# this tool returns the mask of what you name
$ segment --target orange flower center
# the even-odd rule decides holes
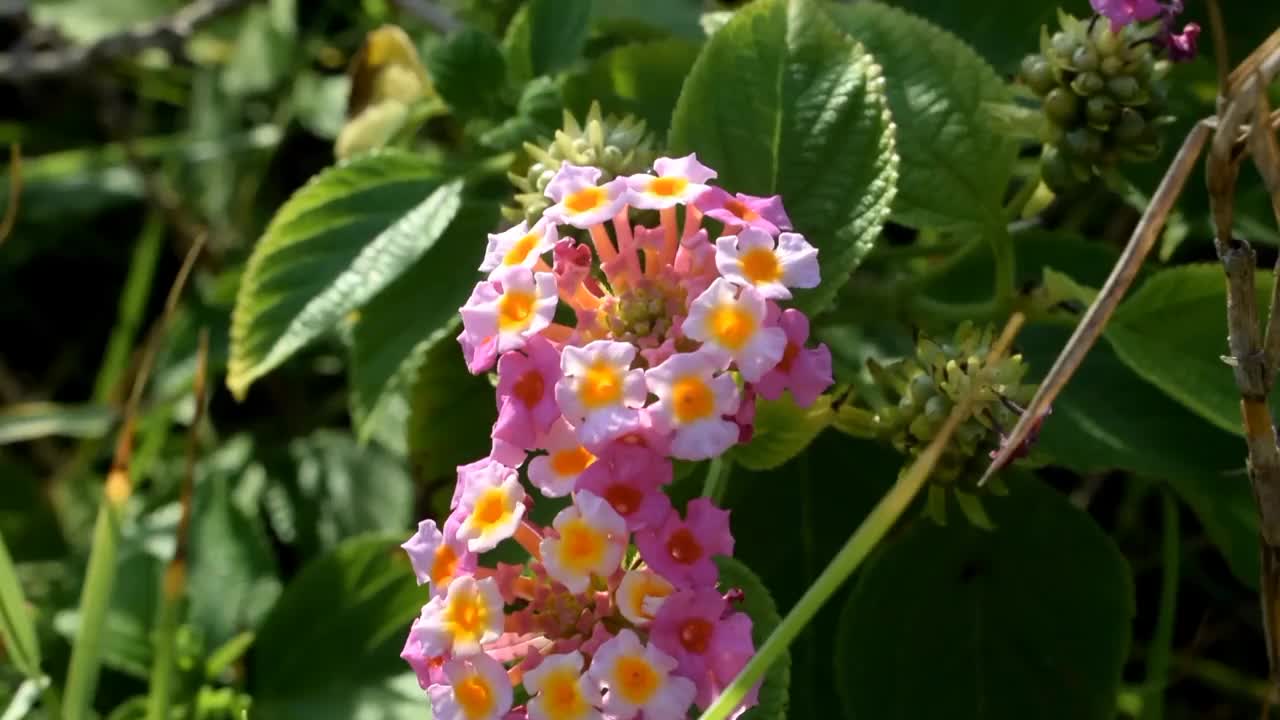
[[[503,259],[503,263],[508,266],[518,265],[524,262],[531,250],[537,245],[539,238],[536,234],[531,233],[525,235],[518,240],[505,255]]]
[[[643,493],[637,488],[621,483],[616,483],[606,488],[604,495],[605,499],[619,515],[626,517],[638,510],[643,499]]]
[[[468,718],[488,717],[492,712],[495,701],[487,683],[479,675],[472,675],[461,682],[455,683],[453,687],[456,699]]]
[[[778,280],[782,275],[781,267],[773,250],[765,247],[755,247],[743,254],[740,259],[745,277],[754,284],[773,282]]]
[[[709,647],[714,630],[712,623],[703,618],[690,618],[683,623],[679,630],[679,639],[684,648],[693,653],[701,654],[706,652]]]
[[[564,204],[572,213],[583,213],[597,208],[603,204],[607,198],[607,193],[600,187],[589,187],[570,194],[565,199]]]
[[[532,293],[514,290],[504,293],[498,304],[499,326],[502,330],[518,329],[527,326],[533,313],[536,299]]]
[[[507,514],[505,493],[499,488],[492,488],[485,491],[476,502],[471,516],[482,526],[490,526],[496,524],[504,518]]]
[[[688,185],[688,180],[681,177],[658,177],[648,183],[648,192],[654,195],[669,197],[679,195]]]
[[[709,317],[710,333],[718,343],[732,350],[739,350],[744,347],[753,335],[756,329],[756,319],[746,311],[734,305],[727,304],[713,310]]]
[[[436,550],[430,574],[432,583],[438,586],[448,582],[454,575],[458,559],[456,552],[448,545],[442,544]]]
[[[589,368],[584,375],[580,391],[581,400],[588,409],[596,409],[613,405],[621,399],[622,393],[622,377],[616,368],[606,362],[601,361]]]
[[[703,549],[699,541],[688,528],[680,528],[673,533],[667,543],[667,551],[672,559],[682,564],[692,564],[703,557]]]
[[[691,376],[676,381],[672,387],[672,400],[673,412],[677,421],[681,423],[688,423],[703,419],[712,415],[714,411],[714,396],[709,386],[701,377]]]
[[[618,659],[614,671],[614,687],[628,702],[638,705],[644,704],[655,694],[659,687],[660,679],[649,663],[641,657],[625,656]]]
[[[600,533],[583,520],[579,519],[566,524],[561,531],[561,539],[564,556],[574,564],[580,567],[594,565],[599,558],[603,549],[603,539]]]
[[[554,453],[551,459],[551,465],[554,472],[559,475],[564,476],[578,475],[595,461],[596,457],[584,447],[579,447]]]
[[[748,222],[760,218],[759,214],[754,211],[741,201],[735,198],[725,200],[724,207],[736,216]]]
[[[535,369],[531,369],[525,373],[518,379],[513,388],[513,393],[526,407],[531,408],[537,404],[543,398],[545,391],[545,382],[542,374]]]

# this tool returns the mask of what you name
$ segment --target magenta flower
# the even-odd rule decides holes
[[[713,559],[716,555],[732,555],[734,542],[729,527],[729,512],[715,507],[709,499],[700,497],[689,502],[684,520],[673,512],[660,527],[646,529],[635,534],[635,543],[645,563],[677,587],[686,587],[713,584],[719,574]]]
[[[768,400],[776,400],[784,390],[790,390],[797,406],[808,407],[833,383],[831,353],[824,344],[812,349],[803,347],[810,333],[809,319],[801,312],[794,309],[788,309],[782,312],[778,322],[786,335],[787,343],[781,359],[774,368],[759,380],[755,387],[760,396]]]
[[[652,624],[651,641],[660,649],[677,659],[679,665],[678,674],[691,679],[697,686],[696,704],[704,709],[736,675],[754,653],[751,619],[743,613],[729,613],[728,602],[713,588],[680,589],[665,599]]]
[[[510,352],[503,355],[498,362],[498,377],[497,394],[499,413],[492,432],[492,436],[525,449],[532,449],[540,435],[546,432],[561,413],[555,401],[554,388],[560,377],[560,354],[546,337],[536,336],[530,339],[523,352]]]
[[[695,206],[707,216],[724,224],[727,230],[748,227],[756,228],[775,236],[782,230],[792,230],[791,222],[783,208],[780,196],[762,197],[748,195],[740,193],[734,196],[719,188],[713,187],[697,199]]]
[[[578,478],[577,489],[588,491],[606,500],[625,521],[628,529],[632,531],[660,525],[673,513],[672,503],[661,487],[672,482],[672,462],[666,457],[642,445],[614,441]]]
[[[1090,0],[1092,7],[1098,14],[1108,18],[1111,22],[1113,31],[1133,22],[1140,22],[1150,20],[1161,15],[1164,9],[1158,0]]]
[[[1181,33],[1174,33],[1171,18],[1159,41],[1166,47],[1169,59],[1175,62],[1184,62],[1192,60],[1196,56],[1198,40],[1201,30],[1200,26],[1196,22],[1188,23],[1183,29]]]

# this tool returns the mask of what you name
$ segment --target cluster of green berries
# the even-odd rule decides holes
[[[964,514],[975,524],[988,525],[977,496],[977,481],[991,462],[990,454],[1000,446],[1004,431],[1010,430],[1019,419],[1022,409],[1031,399],[1036,387],[1022,382],[1027,370],[1020,355],[1012,355],[988,362],[995,333],[990,326],[980,329],[965,321],[948,342],[921,336],[917,341],[915,355],[884,366],[871,362],[870,369],[888,403],[874,414],[875,432],[913,460],[928,446],[962,398],[971,397],[968,413],[960,422],[931,475],[929,511],[939,521],[945,519],[947,490],[951,490]],[[1004,492],[997,477],[981,489]]]
[[[615,296],[607,300],[602,313],[610,331],[616,338],[629,341],[652,337],[665,337],[671,327],[671,318],[686,306],[684,289],[678,286],[670,288],[651,282],[643,282],[637,285],[623,289]]]
[[[539,145],[525,143],[524,148],[529,159],[525,173],[509,173],[510,180],[516,187],[515,206],[504,208],[503,214],[511,221],[527,220],[532,225],[550,204],[544,191],[562,163],[599,168],[602,172],[599,182],[603,184],[617,176],[635,174],[649,167],[657,155],[652,134],[648,133],[644,121],[629,115],[621,118],[603,117],[599,103],[593,103],[584,122],[580,124],[569,110],[564,111],[563,127],[555,132],[554,139]]]
[[[1161,141],[1160,126],[1172,120],[1166,114],[1166,87],[1164,82],[1170,62],[1158,58],[1152,26],[1133,22],[1115,30],[1105,18],[1095,16],[1090,22],[1060,12],[1061,29],[1050,36],[1047,29],[1042,28],[1040,53],[1027,56],[1021,66],[1021,79],[1042,101],[1045,145],[1042,157],[1042,177],[1048,186],[1058,192],[1083,183],[1115,166],[1121,160],[1141,161],[1154,159],[1160,152]]]

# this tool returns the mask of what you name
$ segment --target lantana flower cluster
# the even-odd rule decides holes
[[[676,719],[709,705],[754,654],[750,618],[736,608],[741,590],[719,587],[716,559],[734,551],[728,512],[699,497],[678,511],[665,489],[673,480],[673,461],[713,459],[751,436],[756,398],[777,399],[786,391],[798,405],[809,406],[831,383],[831,355],[825,346],[809,347],[809,321],[801,311],[778,304],[819,283],[818,251],[794,230],[779,198],[733,194],[710,183],[717,174],[692,156],[656,159],[649,172],[602,181],[601,169],[563,163],[544,189],[550,204],[538,217],[490,237],[480,269],[486,274],[461,311],[463,330],[458,339],[472,373],[496,372],[496,415],[490,456],[459,468],[450,514],[442,526],[426,519],[403,546],[431,597],[411,629],[402,655],[417,672],[438,720]],[[517,542],[531,558],[521,566],[491,561],[486,553]],[[532,520],[555,515],[548,527]]]

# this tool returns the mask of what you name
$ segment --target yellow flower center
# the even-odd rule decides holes
[[[689,184],[687,179],[680,177],[658,177],[649,182],[647,189],[650,194],[667,197],[679,195]]]
[[[651,598],[665,598],[673,592],[673,587],[669,584],[655,576],[646,574],[641,581],[635,584],[631,596],[627,600],[634,615],[652,620],[652,616],[646,609],[646,599]]]
[[[578,675],[569,669],[560,669],[552,673],[545,679],[541,695],[544,700],[544,709],[550,717],[557,720],[577,718],[584,714],[587,709],[586,703],[580,692]]]
[[[736,216],[748,222],[760,218],[759,214],[750,208],[740,200],[734,199],[725,200],[724,207]]]
[[[456,552],[448,545],[442,543],[436,550],[430,574],[432,583],[439,586],[451,580],[455,572],[458,559]]]
[[[679,423],[688,423],[703,419],[712,415],[714,411],[714,395],[710,387],[702,378],[695,376],[689,376],[676,381],[672,387],[672,403],[674,416]]]
[[[506,254],[503,259],[503,264],[509,266],[514,266],[523,263],[532,249],[537,245],[539,238],[535,233],[530,233],[525,235],[516,242]]]
[[[639,705],[646,704],[659,689],[660,679],[656,671],[644,658],[635,656],[625,656],[618,659],[613,672],[613,690],[619,693],[629,703]]]
[[[731,350],[741,350],[756,332],[756,319],[745,310],[731,304],[726,304],[712,311],[709,317],[709,334],[721,345]]]
[[[510,290],[504,293],[498,304],[499,326],[501,330],[510,330],[524,328],[528,325],[533,314],[536,298],[532,293],[518,290]]]
[[[461,593],[452,598],[444,620],[451,634],[456,638],[474,641],[478,641],[484,632],[488,611],[484,604],[482,596],[478,593]]]
[[[601,187],[589,187],[568,195],[564,201],[565,206],[572,212],[576,214],[593,210],[603,205],[607,198],[607,194]]]
[[[550,462],[553,470],[557,475],[565,476],[578,475],[593,463],[597,458],[584,447],[580,446],[572,449],[562,450],[553,454]]]
[[[582,518],[577,518],[566,523],[560,530],[560,552],[562,561],[567,565],[578,570],[587,570],[598,564],[603,554],[606,538]]]
[[[485,490],[475,503],[471,516],[475,523],[482,528],[492,527],[506,520],[510,514],[506,504],[507,496],[503,489],[495,487]]]
[[[456,700],[463,710],[467,718],[488,718],[493,712],[496,701],[485,679],[477,674],[472,674],[464,680],[453,685]]]
[[[580,389],[580,399],[588,409],[596,409],[613,405],[619,402],[622,396],[622,376],[618,369],[603,360],[588,368],[583,377]]]
[[[773,282],[777,281],[782,275],[782,269],[772,249],[761,247],[755,247],[743,254],[740,259],[745,277],[754,284]]]

